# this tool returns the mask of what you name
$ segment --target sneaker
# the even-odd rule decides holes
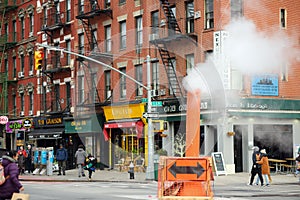
[[[62,175],[60,174],[59,172],[58,176]]]
[[[264,186],[268,186],[267,187],[271,185],[267,184]]]
[[[82,176],[79,175],[78,177],[80,178]]]
[[[85,177],[85,174],[82,174],[83,177]]]
[[[258,183],[255,183],[255,185],[258,185]]]
[[[252,184],[249,183],[246,185],[250,186],[254,186]]]

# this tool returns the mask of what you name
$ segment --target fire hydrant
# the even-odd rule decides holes
[[[134,179],[134,165],[132,161],[129,166],[129,171],[128,172],[130,176],[130,179]]]

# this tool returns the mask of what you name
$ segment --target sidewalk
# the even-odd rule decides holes
[[[134,174],[134,179],[129,179],[129,172],[120,172],[116,170],[110,170],[104,169],[106,170],[97,170],[93,173],[91,181],[108,182],[127,182],[146,183],[153,182],[153,180],[146,180],[146,173],[136,172]],[[65,176],[58,176],[56,171],[52,173],[54,174],[49,176],[45,175],[36,175],[26,174],[20,175],[20,180],[23,181],[52,181],[52,182],[56,181],[63,182],[63,181],[68,182],[80,182],[89,181],[87,176],[85,177],[78,177],[78,172],[76,168],[72,170],[67,170]],[[235,174],[231,174],[219,176],[214,176],[214,181],[211,183],[215,186],[238,185],[245,185],[245,186],[249,183],[250,175],[249,173],[237,173]],[[294,183],[298,183],[300,177],[296,177],[292,174],[271,174],[272,178],[272,181],[271,185],[276,185]],[[86,175],[89,173],[85,170]]]

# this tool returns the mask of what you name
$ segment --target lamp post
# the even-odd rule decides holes
[[[46,48],[49,50],[58,51],[74,55],[99,64],[104,66],[119,73],[123,75],[137,84],[147,90],[147,113],[151,113],[152,108],[151,95],[151,78],[150,57],[148,54],[146,58],[147,72],[147,86],[144,85],[130,76],[111,66],[99,61],[81,54],[80,54],[63,49],[57,48],[49,45],[38,43],[35,45]],[[152,127],[152,122],[151,117],[148,117],[148,164],[146,174],[146,179],[149,180],[154,180],[154,164],[153,160],[154,148],[153,138]]]

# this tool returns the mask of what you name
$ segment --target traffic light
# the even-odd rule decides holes
[[[41,70],[42,68],[42,62],[44,57],[44,53],[41,51],[38,50],[34,52],[35,66],[35,70]]]

